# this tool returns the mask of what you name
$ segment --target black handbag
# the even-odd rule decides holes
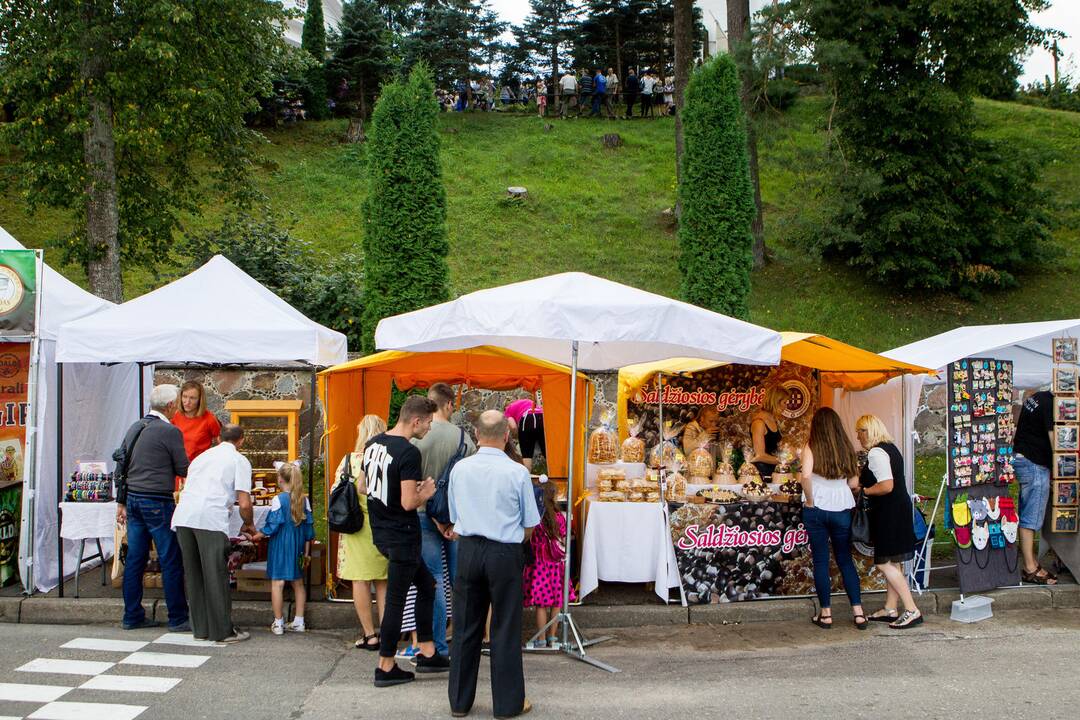
[[[856,501],[856,505],[852,513],[851,534],[851,538],[853,542],[865,545],[871,545],[870,527],[869,520],[869,502],[864,492],[860,491]]]
[[[352,454],[348,454],[345,459],[344,466],[338,481],[332,489],[329,500],[327,516],[328,526],[331,531],[343,534],[352,534],[360,531],[364,525],[364,514],[360,505],[358,493],[351,472],[351,464]]]

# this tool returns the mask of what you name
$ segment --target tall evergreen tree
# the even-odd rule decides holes
[[[279,3],[251,0],[91,0],[43,3],[39,0],[10,0],[0,3],[0,43],[7,65],[0,79],[0,94],[17,108],[16,120],[0,127],[0,137],[18,150],[19,181],[31,206],[61,207],[74,213],[71,236],[63,238],[68,257],[85,265],[92,292],[116,302],[123,301],[121,262],[130,261],[152,267],[167,256],[184,215],[197,212],[202,198],[211,191],[226,199],[249,200],[252,189],[247,172],[256,135],[244,126],[244,116],[259,109],[257,97],[270,95],[272,78],[290,55],[280,30],[287,19]],[[200,184],[193,166],[204,162],[214,181]]]
[[[449,298],[447,254],[446,196],[442,178],[436,122],[439,111],[430,70],[422,63],[414,67],[407,80],[398,80],[384,85],[374,111],[372,128],[369,138],[369,193],[364,205],[364,352],[374,351],[374,329],[380,319],[445,301]]]
[[[565,67],[578,21],[578,10],[573,0],[529,0],[531,11],[522,25],[514,29],[518,42],[526,47],[532,54],[538,66],[548,69],[553,80],[552,88],[556,95],[559,91],[558,80],[560,67]]]
[[[343,7],[339,29],[331,44],[332,53],[327,68],[327,79],[335,88],[344,80],[348,86],[348,101],[354,104],[356,117],[365,120],[369,117],[373,99],[381,83],[391,69],[391,41],[384,17],[380,11],[378,0],[349,0]]]
[[[302,33],[302,48],[313,58],[314,64],[305,72],[304,94],[305,104],[308,114],[312,119],[321,120],[329,116],[327,97],[327,85],[325,69],[326,61],[326,35],[322,0],[308,0]]]
[[[677,231],[683,299],[699,306],[740,318],[747,318],[750,283],[753,201],[748,166],[744,115],[740,99],[740,83],[735,63],[728,54],[713,57],[694,72],[686,89],[682,119],[685,147],[682,160],[678,193],[681,210]]]

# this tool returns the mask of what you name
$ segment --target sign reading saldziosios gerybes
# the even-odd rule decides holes
[[[19,336],[28,337],[34,333],[36,308],[37,279],[36,274],[37,258],[34,250],[0,250],[0,336]]]

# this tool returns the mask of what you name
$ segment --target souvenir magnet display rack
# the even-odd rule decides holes
[[[1078,529],[1078,516],[1080,512],[1080,454],[1080,409],[1078,393],[1080,373],[1080,359],[1078,355],[1078,342],[1076,338],[1053,338],[1052,345],[1054,363],[1052,378],[1054,434],[1053,447],[1051,527],[1054,533],[1076,533]]]

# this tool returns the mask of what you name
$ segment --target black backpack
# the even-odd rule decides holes
[[[351,471],[352,452],[346,456],[343,469],[338,481],[332,489],[329,500],[327,515],[328,526],[331,531],[343,534],[352,534],[360,531],[364,525],[364,514],[360,506],[359,497]]]
[[[122,442],[120,447],[113,452],[112,457],[115,463],[114,477],[116,502],[122,506],[126,504],[127,494],[127,476],[135,447],[140,436],[152,420],[144,418],[139,422],[139,426],[133,435],[130,448]]]
[[[455,465],[466,456],[467,450],[464,429],[459,428],[460,434],[459,446],[447,464],[437,481],[435,493],[427,502],[426,509],[429,518],[442,525],[447,525],[451,523],[449,510],[448,493],[450,474]]]

